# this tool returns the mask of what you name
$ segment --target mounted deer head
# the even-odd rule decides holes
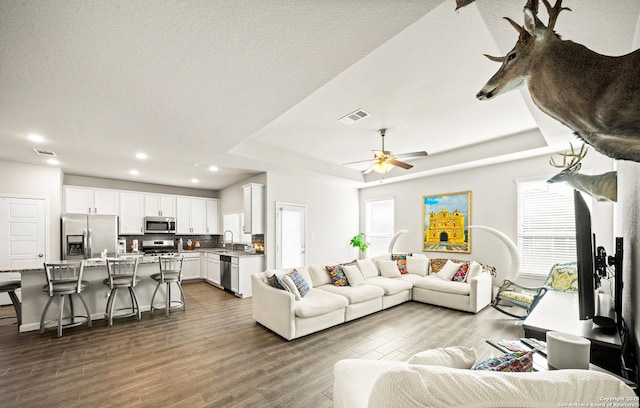
[[[488,100],[527,83],[532,100],[541,110],[570,128],[582,139],[601,153],[616,159],[640,161],[640,50],[620,57],[605,56],[594,52],[577,43],[561,40],[554,30],[558,15],[567,8],[562,7],[562,0],[557,0],[553,7],[547,0],[542,0],[549,14],[548,27],[537,18],[537,0],[529,0],[524,9],[524,25],[520,26],[511,19],[505,18],[519,33],[519,38],[514,47],[505,57],[486,57],[503,64],[476,96],[481,100]]]
[[[565,182],[575,189],[582,191],[592,196],[598,201],[617,201],[617,171],[609,172],[599,175],[594,176],[582,174],[578,172],[581,167],[581,161],[587,154],[587,147],[583,144],[577,153],[571,144],[571,152],[566,151],[561,154],[563,163],[557,164],[553,158],[550,159],[550,164],[554,167],[563,169],[560,172],[548,180],[547,183],[552,183]],[[569,162],[566,161],[570,158]]]

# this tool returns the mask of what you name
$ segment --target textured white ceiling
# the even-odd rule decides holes
[[[304,171],[362,183],[360,171],[339,164],[369,158],[371,149],[379,149],[378,127],[388,127],[387,148],[395,152],[423,150],[435,154],[472,145],[492,147],[491,140],[539,127],[547,142],[567,137],[568,132],[537,112],[519,91],[490,102],[479,102],[473,96],[498,67],[480,55],[505,53],[515,41],[515,32],[500,18],[506,14],[520,21],[523,2],[508,0],[480,0],[456,13],[454,0],[284,1],[89,1],[0,0],[0,159],[43,163],[23,136],[33,131],[46,136],[46,142],[36,147],[57,152],[64,173],[213,189],[223,188],[260,171]],[[560,34],[602,52],[617,55],[631,50],[640,8],[638,0],[618,0],[614,6],[596,0],[564,1],[575,11],[562,13],[556,28]],[[352,126],[341,125],[336,119],[360,107],[373,115]],[[150,157],[143,163],[132,158],[136,151],[145,151]],[[206,170],[212,163],[222,168],[217,174]],[[133,167],[142,173],[134,178],[126,172]],[[200,179],[198,186],[190,183],[192,176]]]

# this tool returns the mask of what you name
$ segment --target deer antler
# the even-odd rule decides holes
[[[579,164],[581,160],[585,157],[588,152],[585,144],[582,144],[579,152],[575,152],[573,145],[570,142],[571,154],[566,151],[560,155],[562,156],[563,160],[562,164],[557,164],[552,156],[549,162],[551,166],[558,168],[569,169]],[[571,159],[567,165],[566,161],[569,156]]]
[[[559,13],[564,10],[572,11],[570,8],[561,6],[563,0],[557,0],[554,6],[551,6],[548,0],[542,0],[547,10],[549,17],[548,28],[552,30],[554,29]]]

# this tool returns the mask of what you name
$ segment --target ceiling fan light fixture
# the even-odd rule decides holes
[[[387,161],[377,161],[373,166],[372,170],[377,173],[382,174],[389,172],[393,167],[393,165]]]

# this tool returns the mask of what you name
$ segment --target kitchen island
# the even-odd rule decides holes
[[[180,252],[185,258],[183,272],[185,281],[203,279],[223,289],[220,272],[219,257],[223,255],[232,257],[233,277],[231,291],[239,297],[251,296],[249,274],[262,272],[264,267],[264,255],[214,248]],[[0,272],[13,274],[20,273],[21,279],[22,322],[20,332],[39,330],[41,314],[49,297],[42,289],[46,282],[43,266],[34,265],[20,269],[0,270]],[[93,320],[99,320],[104,318],[109,289],[102,281],[108,277],[106,260],[96,258],[85,261],[83,280],[88,282],[88,287],[81,293],[89,308]],[[149,276],[159,272],[158,256],[134,255],[139,257],[138,276],[139,282],[135,288],[141,311],[150,311],[151,298],[157,283]],[[117,303],[121,307],[131,303],[127,291],[119,291]],[[158,290],[156,304],[164,299],[164,286]],[[179,300],[179,291],[171,290],[172,300]],[[197,275],[187,275],[187,268],[197,270]],[[48,312],[51,317],[57,308],[53,304]],[[188,263],[188,259],[197,262],[197,266],[191,267]],[[81,261],[49,261],[60,262],[78,263]],[[251,265],[250,269],[240,269],[246,265]],[[128,253],[122,256],[131,256],[135,254]],[[214,258],[218,258],[218,265],[215,264]]]

